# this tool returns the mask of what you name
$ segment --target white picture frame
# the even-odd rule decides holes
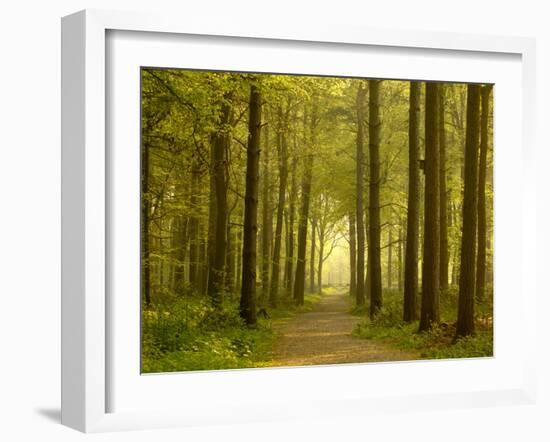
[[[481,406],[533,402],[536,393],[534,345],[535,339],[527,339],[521,361],[522,377],[503,388],[478,389],[451,393],[436,389],[425,394],[379,394],[375,396],[360,393],[352,397],[335,393],[329,397],[259,406],[261,393],[253,390],[229,404],[223,403],[228,412],[200,408],[148,409],[113,411],[109,405],[110,373],[113,357],[108,337],[108,328],[112,318],[106,290],[108,286],[108,246],[112,230],[108,229],[109,208],[108,166],[106,120],[109,89],[106,74],[108,52],[106,38],[108,32],[151,32],[167,35],[217,36],[222,38],[265,39],[297,45],[304,42],[354,47],[401,48],[405,50],[455,51],[459,53],[470,53],[482,58],[486,54],[507,54],[519,57],[521,65],[521,151],[522,185],[520,194],[523,211],[518,215],[521,226],[520,256],[535,255],[535,193],[534,156],[535,46],[533,39],[408,31],[394,31],[332,26],[293,26],[280,24],[223,22],[146,14],[91,10],[85,10],[62,19],[62,371],[62,423],[84,432],[194,425],[225,422],[245,422],[302,417],[359,414],[382,410],[392,412],[403,410]],[[536,293],[534,270],[522,258],[521,275],[521,301],[524,336],[534,336],[535,324],[524,318],[536,316]],[[303,368],[302,369],[235,371],[217,376],[216,383],[250,381],[251,385],[276,377],[288,379],[305,372]],[[331,373],[338,369],[345,370],[345,376],[359,379],[366,366],[357,365],[352,367],[331,367]],[[204,382],[212,373],[200,373],[193,382]],[[327,368],[306,368],[310,373],[328,373]],[[390,370],[390,365],[378,365],[378,370]]]

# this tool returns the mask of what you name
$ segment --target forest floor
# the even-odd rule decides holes
[[[274,344],[272,366],[292,366],[334,364],[341,363],[358,363],[388,361],[399,361],[419,359],[419,354],[416,352],[397,349],[385,343],[375,340],[365,339],[352,335],[352,332],[361,321],[360,317],[351,314],[352,300],[347,292],[339,290],[332,293],[325,294],[313,307],[311,311],[299,314],[289,319],[274,320],[273,326],[276,336]]]

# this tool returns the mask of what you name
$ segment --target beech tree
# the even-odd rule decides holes
[[[240,306],[240,313],[247,325],[252,326],[256,325],[256,258],[257,252],[256,248],[258,227],[257,222],[258,192],[260,152],[261,119],[262,97],[259,87],[252,82],[250,89],[249,110],[249,133],[247,149],[246,180],[244,215],[242,266],[242,282]]]
[[[426,331],[439,322],[439,297],[440,285],[439,280],[440,252],[440,210],[439,206],[440,192],[439,188],[440,180],[438,124],[439,99],[438,94],[440,86],[436,83],[431,82],[426,84],[425,135],[426,139],[425,156],[425,204],[422,279],[422,297],[419,330]]]
[[[476,241],[477,192],[479,140],[480,132],[480,86],[473,84],[468,85],[466,135],[464,170],[464,186],[463,219],[461,250],[461,261],[459,287],[458,316],[456,334],[457,338],[473,334],[475,329],[474,318],[474,306],[476,271],[475,261]]]

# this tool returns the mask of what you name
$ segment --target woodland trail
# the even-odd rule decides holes
[[[394,349],[382,343],[353,336],[352,331],[362,318],[350,314],[351,300],[346,292],[339,291],[335,293],[324,295],[311,312],[300,314],[288,321],[274,324],[274,328],[278,336],[274,348],[272,366],[291,366],[390,361],[400,361],[418,359],[419,355]]]

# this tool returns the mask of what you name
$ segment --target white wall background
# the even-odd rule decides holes
[[[549,100],[550,66],[550,17],[544,1],[526,0],[511,2],[492,0],[415,0],[376,1],[372,0],[276,0],[269,2],[246,0],[189,2],[161,0],[57,0],[51,1],[14,0],[4,3],[0,12],[0,190],[1,194],[0,229],[0,441],[39,440],[77,441],[89,437],[103,441],[148,441],[152,439],[203,441],[350,440],[406,440],[440,441],[515,440],[536,441],[549,440],[550,392],[549,327],[542,314],[548,309],[547,284],[543,279],[548,261],[543,250],[549,250],[549,199],[550,183],[547,123],[550,119],[550,113],[544,105]],[[60,287],[60,17],[83,8],[168,11],[175,14],[196,14],[255,20],[316,22],[320,27],[334,23],[346,23],[384,28],[398,28],[529,36],[536,37],[538,46],[538,94],[539,258],[539,299],[540,397],[537,406],[511,407],[382,415],[361,419],[342,419],[320,422],[304,422],[107,434],[86,436],[59,425]]]

